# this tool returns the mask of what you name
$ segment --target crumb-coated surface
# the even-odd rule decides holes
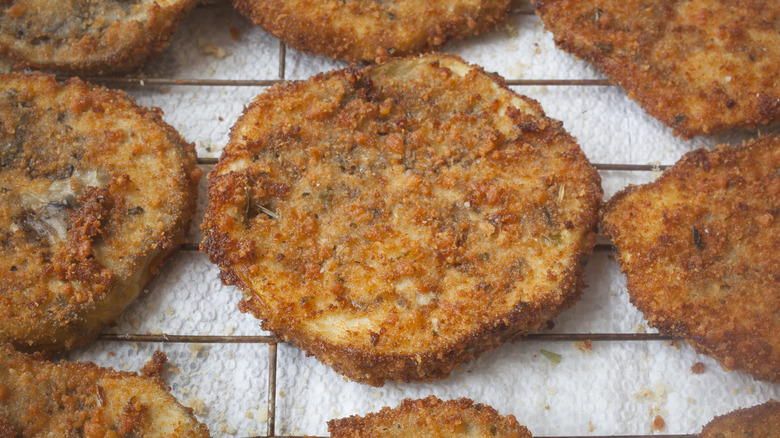
[[[773,399],[765,403],[753,407],[740,409],[715,418],[703,428],[698,438],[776,438],[780,432],[780,402]]]
[[[197,183],[203,172],[197,167],[194,147],[162,120],[160,110],[139,107],[124,93],[90,85],[75,79],[60,85],[51,75],[8,74],[0,77],[0,341],[12,342],[19,348],[35,350],[70,348],[93,338],[133,300],[157,270],[162,260],[184,240],[195,207]]]
[[[537,102],[503,88],[500,80],[453,56],[433,55],[419,58],[396,59],[369,69],[347,69],[319,75],[305,82],[282,84],[257,97],[234,126],[229,143],[209,179],[209,204],[203,226],[205,237],[201,247],[222,270],[222,280],[245,291],[241,308],[263,319],[263,325],[354,380],[380,386],[386,380],[428,380],[447,376],[455,366],[501,344],[512,334],[534,331],[579,299],[584,256],[592,250],[602,191],[598,174],[560,122],[547,118]]]
[[[471,400],[465,398],[443,401],[433,396],[418,400],[404,399],[400,405],[394,408],[386,407],[376,413],[372,413],[362,417],[356,416],[328,421],[329,431],[332,438],[390,438],[394,437],[413,438],[459,437],[470,438],[531,438],[532,434],[511,415],[505,417],[489,406],[475,403]]]
[[[619,85],[651,115],[672,128],[684,137],[715,133],[736,128],[751,128],[780,121],[780,70],[776,62],[780,57],[780,2],[773,0],[613,0],[604,1],[583,0],[535,0],[537,11],[560,48],[594,64],[613,81]]]
[[[700,149],[687,154],[655,182],[642,186],[631,186],[614,196],[605,207],[602,224],[605,234],[611,237],[617,248],[622,271],[627,275],[627,287],[632,301],[644,314],[650,324],[665,333],[684,338],[697,350],[718,359],[725,369],[745,371],[758,379],[775,382],[780,380],[780,229],[780,136],[772,134],[738,147],[720,146],[711,152]]]
[[[37,355],[28,355],[16,352],[7,345],[0,344],[0,438],[61,437],[80,436],[84,437],[147,438],[197,438],[210,436],[207,427],[197,421],[191,410],[179,404],[166,388],[163,381],[157,376],[166,361],[166,355],[158,351],[142,374],[119,372],[109,368],[101,368],[90,362],[71,363],[67,362],[54,363],[42,359]]]
[[[168,45],[171,35],[175,30],[179,21],[195,2],[191,0],[90,0],[68,1],[46,0],[10,0],[0,2],[0,53],[18,60],[22,66],[45,69],[51,69],[80,74],[101,74],[110,72],[127,71],[137,68]]]
[[[291,46],[299,50],[351,61],[372,61],[378,57],[407,55],[434,50],[451,38],[460,38],[479,33],[490,29],[507,14],[510,4],[509,0],[431,0],[422,2],[417,0],[393,0],[380,2],[368,0],[233,0],[235,7],[254,22]]]

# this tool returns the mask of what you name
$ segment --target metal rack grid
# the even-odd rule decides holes
[[[254,438],[304,438],[298,435],[276,435],[277,353],[277,346],[284,342],[272,335],[247,336],[189,335],[165,334],[111,334],[103,333],[98,339],[104,341],[172,344],[177,343],[229,344],[266,344],[268,348],[267,430],[265,435],[258,435]],[[238,80],[175,78],[151,78],[139,76],[93,77],[83,77],[88,81],[117,87],[144,86],[158,86],[223,87],[227,86],[250,87],[266,87],[285,81],[287,51],[284,43],[279,42],[279,61],[277,77],[272,79]],[[675,341],[672,337],[654,333],[538,333],[517,337],[525,340],[574,342],[579,341],[606,342],[628,342]],[[546,86],[609,87],[613,86],[607,79],[516,79],[506,78],[506,84],[510,86]],[[600,171],[653,172],[666,169],[670,165],[651,165],[608,163],[592,163]],[[695,438],[695,434],[653,434],[649,435],[586,435],[591,438]],[[219,160],[215,158],[199,158],[198,163],[206,172]],[[207,0],[200,8],[227,8],[227,4]],[[533,9],[526,7],[514,8],[513,14],[534,15]],[[181,249],[185,251],[198,251],[198,242],[186,242]],[[611,252],[614,248],[608,244],[598,244],[594,252]],[[557,438],[584,438],[587,436],[557,436]]]

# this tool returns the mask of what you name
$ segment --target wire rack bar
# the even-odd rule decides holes
[[[179,78],[165,78],[134,76],[118,76],[80,77],[85,81],[115,86],[188,86],[203,87],[207,86],[220,87],[266,87],[285,82],[296,82],[284,80],[285,57],[280,57],[280,79],[249,79],[245,80],[223,79]],[[505,81],[507,85],[514,86],[614,86],[606,79],[513,79]],[[63,81],[75,77],[70,75],[58,75],[56,79]],[[286,51],[285,45],[280,42],[280,51]]]
[[[285,342],[271,335],[251,336],[186,335],[164,334],[121,334],[105,333],[100,335],[98,339],[102,341],[120,342],[165,343],[169,344],[178,343],[229,344],[268,344],[274,346],[273,350],[276,355],[276,345]],[[536,333],[516,336],[511,340],[565,342],[588,341],[597,342],[650,341],[675,341],[674,337],[656,333]]]
[[[600,171],[641,171],[645,172],[650,171],[662,171],[668,169],[672,165],[652,164],[635,164],[613,163],[591,163],[595,168]],[[206,166],[216,165],[219,159],[215,157],[199,157],[197,161],[199,165]]]
[[[268,420],[267,425],[267,434],[271,437],[275,436],[276,391],[277,367],[277,343],[272,341],[269,345],[269,358],[268,362],[269,366],[268,401],[268,409],[267,416]]]
[[[279,80],[282,81],[286,78],[286,44],[280,40],[279,45],[280,52],[279,59]]]
[[[585,435],[549,436],[533,436],[536,438],[697,438],[697,434],[668,434],[664,435],[656,434],[650,435]],[[270,435],[266,436],[253,436],[247,438],[271,438],[269,437],[278,438],[330,438],[325,436],[315,436],[307,435],[303,436],[299,435]]]
[[[228,336],[206,335],[190,335],[160,334],[123,334],[105,333],[100,335],[98,339],[103,341],[134,342],[140,342],[145,343],[149,342],[170,343],[205,343],[224,344],[228,343],[239,344],[272,344],[278,342],[274,336],[267,335],[247,336]]]
[[[217,9],[227,9],[231,8],[230,2],[219,1],[215,0],[203,0],[199,6],[200,8]],[[510,8],[510,13],[516,14],[529,15],[533,15],[535,10],[531,7],[517,5]]]
[[[609,252],[615,252],[615,246],[608,244],[597,244],[594,248],[594,252],[598,253]],[[184,251],[199,251],[199,244],[197,243],[188,242],[181,245],[180,249]]]

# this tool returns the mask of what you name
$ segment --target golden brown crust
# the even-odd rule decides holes
[[[160,110],[139,107],[124,93],[90,85],[75,79],[61,85],[50,75],[7,74],[0,77],[0,249],[0,341],[12,342],[20,349],[47,350],[75,347],[96,336],[104,325],[113,321],[151,278],[164,259],[183,241],[196,206],[197,186],[200,175],[193,146],[162,120]]]
[[[43,360],[39,355],[28,355],[16,352],[7,345],[0,344],[0,435],[7,429],[12,437],[55,436],[114,437],[123,438],[139,437],[150,438],[192,437],[209,437],[208,428],[197,421],[191,409],[181,406],[165,387],[164,382],[158,378],[140,376],[135,373],[119,372],[109,368],[101,368],[90,362],[69,363],[64,361],[57,364]],[[154,355],[164,362],[165,354],[158,352]]]
[[[9,0],[0,2],[0,54],[17,59],[20,66],[62,71],[79,74],[100,74],[129,71],[139,67],[166,47],[180,20],[195,3],[193,0],[150,0],[128,1],[105,0],[60,1],[52,0]]]
[[[582,288],[582,258],[593,249],[598,209],[602,195],[599,176],[561,123],[546,117],[537,102],[509,91],[499,80],[453,56],[433,56],[399,59],[366,69],[349,69],[323,74],[304,82],[278,85],[254,100],[232,130],[231,139],[209,180],[209,197],[202,248],[222,270],[222,280],[245,291],[241,309],[263,319],[263,325],[354,380],[380,386],[387,379],[406,381],[446,377],[455,366],[501,344],[513,334],[534,331],[578,299]]]
[[[630,187],[614,196],[604,208],[602,227],[617,247],[621,268],[627,276],[627,286],[632,301],[644,314],[652,326],[672,336],[684,338],[698,351],[715,357],[726,370],[741,370],[759,379],[774,382],[780,381],[780,209],[780,136],[769,135],[739,147],[718,146],[714,151],[697,150],[689,153],[653,183],[638,187]]]
[[[711,422],[706,425],[698,436],[700,438],[769,438],[776,437],[780,429],[780,402],[771,399],[766,403],[748,408],[739,409],[724,415],[715,417]]]
[[[433,396],[418,400],[404,399],[400,406],[393,408],[385,407],[380,412],[367,414],[365,417],[355,416],[328,421],[329,432],[333,438],[403,438],[449,437],[490,438],[532,438],[530,432],[518,423],[514,416],[502,416],[490,406],[475,403],[471,400],[465,398],[443,401]]]
[[[780,121],[780,69],[776,68],[780,55],[780,2],[772,0],[635,0],[534,0],[538,14],[555,37],[558,47],[594,64],[613,81],[618,84],[651,115],[674,129],[675,134],[686,138],[698,135],[715,133],[736,128],[752,128]]]
[[[506,15],[510,5],[510,0],[430,0],[423,2],[416,0],[395,0],[378,2],[371,0],[294,0],[233,0],[234,6],[243,14],[272,34],[298,50],[350,61],[370,61],[390,55],[397,56],[427,52],[435,49],[451,39],[464,37],[489,30]]]

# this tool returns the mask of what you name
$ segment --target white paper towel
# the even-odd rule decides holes
[[[426,384],[388,384],[380,389],[350,382],[289,344],[278,349],[277,434],[327,434],[326,420],[396,405],[404,398],[436,395],[442,398],[468,397],[493,406],[502,414],[513,414],[536,435],[579,435],[650,434],[656,415],[664,419],[666,434],[697,433],[714,415],[780,397],[780,385],[756,382],[743,373],[725,373],[713,359],[696,354],[688,345],[665,342],[593,342],[592,351],[582,351],[576,343],[523,341],[486,354],[445,380]],[[191,405],[215,436],[265,435],[268,380],[268,346],[261,344],[151,344],[120,342],[97,342],[68,354],[68,358],[90,360],[120,369],[139,369],[157,347],[167,353],[171,362],[168,382],[181,402]],[[673,163],[684,153],[697,147],[752,138],[752,133],[732,133],[686,141],[671,136],[671,130],[647,115],[617,87],[605,86],[513,87],[518,92],[539,100],[548,115],[563,121],[566,129],[576,136],[592,163]],[[107,332],[230,335],[263,334],[256,319],[240,313],[236,307],[240,293],[219,283],[217,270],[202,253],[181,251],[166,264],[143,297]],[[169,48],[143,72],[149,77],[219,79],[277,79],[279,68],[279,43],[223,4],[197,7],[182,23]],[[446,49],[509,79],[582,79],[603,77],[592,67],[555,48],[551,37],[534,15],[515,14],[494,32],[448,45]],[[213,86],[144,86],[126,88],[141,104],[163,108],[166,120],[196,145],[200,157],[218,157],[233,123],[261,87]],[[622,274],[606,253],[597,253],[590,257],[583,300],[556,319],[555,333],[631,333],[647,330],[641,314],[629,303]],[[300,79],[347,64],[287,49],[286,79]],[[644,183],[656,177],[651,172],[601,172],[607,197],[629,183]],[[198,242],[202,233],[197,229],[205,202],[205,183],[201,185],[201,208],[190,241]],[[539,352],[543,349],[563,355],[557,366]],[[704,364],[704,374],[693,374],[690,367],[699,361]]]

